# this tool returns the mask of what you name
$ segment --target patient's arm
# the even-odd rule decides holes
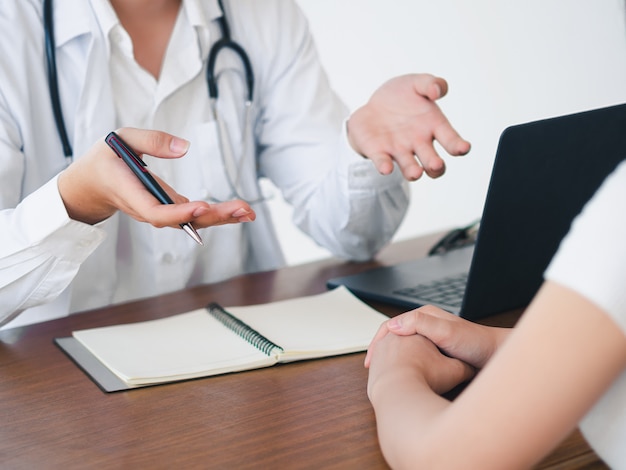
[[[450,377],[461,378],[454,363],[432,360],[433,352],[425,352],[429,346],[427,341],[409,341],[413,337],[385,334],[372,345],[370,353],[370,371],[368,393],[376,414],[380,444],[385,457],[393,468],[529,468],[538,462],[575,428],[578,422],[626,367],[626,337],[610,317],[600,308],[575,292],[552,282],[546,282],[518,325],[477,376],[452,403],[440,396],[442,383],[450,386]]]

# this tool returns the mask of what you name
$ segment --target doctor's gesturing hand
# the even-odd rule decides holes
[[[418,180],[424,172],[432,178],[440,177],[445,171],[445,163],[435,150],[433,143],[436,139],[449,154],[455,156],[464,155],[470,151],[470,143],[460,137],[435,102],[447,93],[448,85],[444,79],[428,74],[409,74],[394,78],[386,82],[375,92],[367,103],[352,114],[348,122],[348,137],[351,145],[357,152],[373,161],[380,173],[389,174],[393,169],[393,161],[397,162],[405,178],[410,181]]]
[[[96,224],[111,216],[118,210],[126,213],[137,220],[149,223],[156,227],[177,227],[181,224],[192,222],[197,228],[234,223],[254,221],[256,214],[246,202],[239,200],[229,201],[217,204],[209,204],[204,201],[190,201],[154,175],[159,184],[164,188],[175,204],[164,205],[149,193],[125,163],[101,139],[93,145],[83,157],[76,160],[59,176],[58,187],[69,216],[75,220],[90,224]],[[187,141],[163,132],[158,131],[124,128],[116,132],[139,154],[147,154],[161,158],[179,158],[185,155],[189,146]]]

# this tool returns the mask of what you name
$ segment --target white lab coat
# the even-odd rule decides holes
[[[225,279],[242,273],[279,268],[285,263],[265,202],[253,205],[258,217],[253,223],[211,228],[200,231],[208,246],[198,247],[179,230],[154,228],[119,214],[93,227],[69,219],[56,188],[56,176],[66,167],[51,108],[45,67],[41,0],[12,0],[3,2],[0,21],[0,322],[19,315],[7,327],[63,316],[73,312]],[[408,187],[397,170],[390,176],[379,176],[371,162],[352,152],[345,135],[346,109],[333,92],[320,65],[304,16],[291,0],[233,0],[227,3],[233,36],[249,54],[256,75],[255,91],[257,96],[247,158],[256,164],[245,164],[241,179],[244,196],[254,199],[259,177],[267,177],[294,207],[294,223],[338,257],[357,260],[368,259],[390,240],[405,214],[409,199]],[[64,115],[76,159],[95,142],[118,126],[108,67],[109,43],[102,34],[88,0],[55,0],[54,18],[59,82]],[[170,167],[156,160],[150,168],[192,200],[229,196],[219,158],[215,122],[187,123],[183,137],[192,140],[189,154]],[[235,115],[242,107],[237,83],[220,82],[220,105],[230,130],[240,128]],[[188,1],[188,11],[203,16],[211,27],[207,44],[199,46],[203,55],[219,36],[213,19],[221,14],[216,1]],[[232,67],[227,56],[219,66]],[[160,127],[156,128],[175,133],[184,131]]]

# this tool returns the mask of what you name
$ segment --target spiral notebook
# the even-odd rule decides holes
[[[108,392],[272,366],[276,364],[364,351],[382,322],[388,318],[358,299],[343,287],[322,294],[258,305],[222,308],[218,303],[211,303],[207,307],[157,320],[74,331],[71,337],[55,339],[56,344],[64,350],[104,391]]]

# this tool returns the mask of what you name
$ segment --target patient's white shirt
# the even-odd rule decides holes
[[[606,311],[626,335],[626,162],[622,162],[604,183],[574,222],[570,231],[563,241],[557,253],[546,271],[545,277],[578,292]],[[613,469],[626,468],[626,371],[624,371],[581,422],[580,428],[584,436],[602,459]]]

